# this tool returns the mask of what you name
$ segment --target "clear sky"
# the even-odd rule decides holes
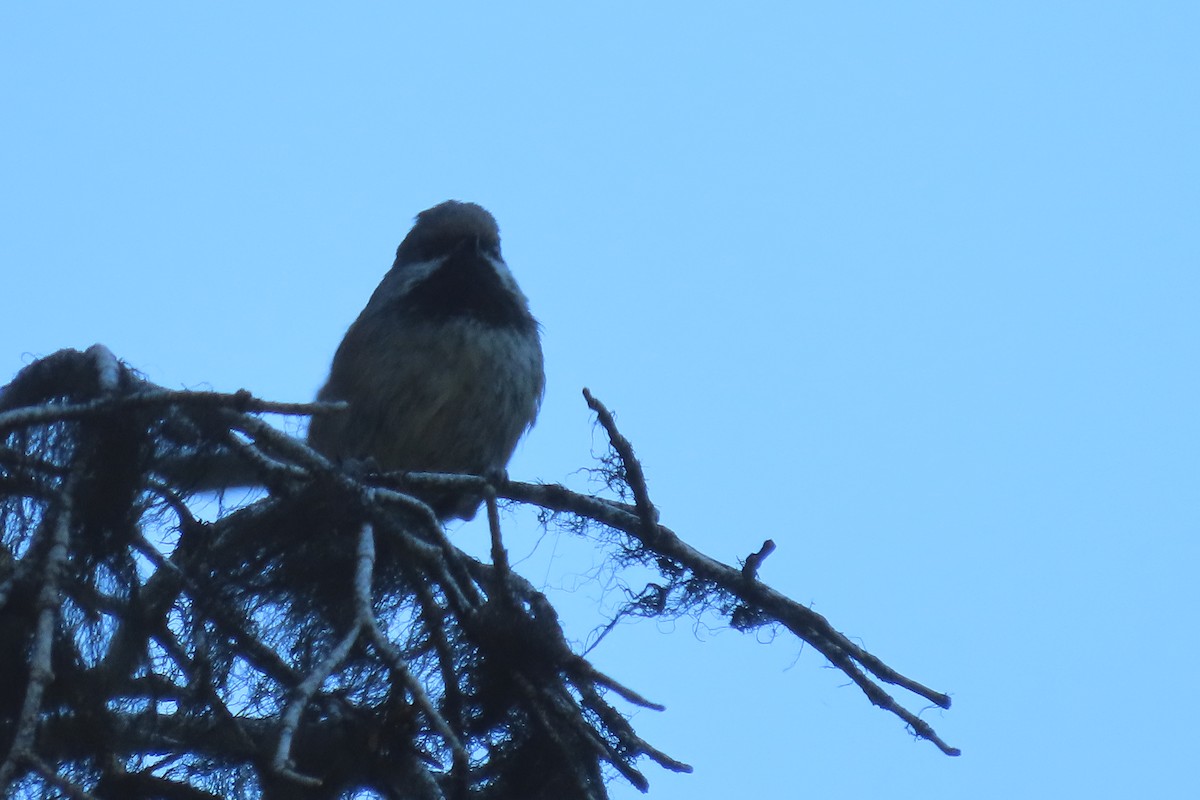
[[[771,537],[780,545],[760,574],[906,673],[954,696],[954,709],[923,714],[964,756],[942,757],[785,634],[768,644],[705,621],[620,626],[594,653],[600,665],[669,710],[635,717],[651,742],[697,768],[679,777],[647,765],[652,797],[1130,798],[1198,796],[1200,561],[1200,4],[1092,2],[444,4],[349,3],[4,3],[0,8],[0,381],[39,354],[100,342],[165,386],[248,390],[272,400],[308,400],[318,388],[341,334],[366,301],[416,212],[446,198],[479,201],[499,218],[507,258],[544,326],[549,386],[541,419],[509,468],[514,478],[572,481],[600,442],[579,393],[586,385],[611,407],[643,458],[664,522],[709,554],[733,563]],[[515,516],[507,539],[534,581],[565,606],[573,635],[582,639],[599,618],[585,608],[605,587],[557,556],[572,548]]]

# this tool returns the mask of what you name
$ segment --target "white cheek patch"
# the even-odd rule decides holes
[[[502,259],[494,257],[490,255],[485,256],[487,261],[495,271],[505,289],[527,302],[525,296],[517,284],[515,279],[507,265]]]
[[[399,293],[405,293],[412,287],[428,278],[439,267],[447,260],[449,256],[443,256],[438,258],[420,262],[416,262],[403,265],[400,269]]]

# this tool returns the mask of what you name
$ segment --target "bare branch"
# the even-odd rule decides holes
[[[752,580],[756,579],[758,570],[763,562],[776,548],[775,542],[768,538],[763,544],[759,551],[753,553],[747,557],[743,565],[742,572],[744,578],[748,580]]]
[[[372,607],[371,582],[375,561],[374,530],[369,524],[363,526],[359,536],[358,555],[358,565],[355,582],[355,595],[357,602],[359,626],[366,629],[371,642],[407,691],[411,694],[415,703],[452,750],[456,769],[468,771],[470,759],[458,737],[448,723],[437,710],[420,682],[415,677],[401,654],[388,639],[379,626]]]
[[[948,755],[958,755],[961,751],[945,744],[929,725],[901,706],[877,684],[871,681],[856,664],[860,664],[880,680],[900,686],[944,708],[950,708],[950,698],[900,674],[835,630],[822,615],[784,596],[757,580],[756,567],[774,548],[769,539],[760,552],[748,558],[746,566],[754,565],[754,571],[737,570],[705,555],[688,545],[672,531],[652,520],[657,513],[649,499],[642,471],[627,440],[617,430],[614,418],[603,405],[585,390],[589,406],[596,412],[622,462],[637,503],[637,515],[595,498],[575,494],[562,487],[508,483],[500,488],[500,495],[510,499],[531,501],[547,508],[588,516],[635,538],[646,551],[669,558],[691,574],[716,586],[749,607],[761,611],[769,619],[784,625],[799,638],[809,643],[849,677],[874,704],[900,717],[918,736],[932,742]]]
[[[319,687],[344,660],[359,636],[361,624],[357,619],[352,627],[329,652],[290,693],[289,701],[283,712],[278,742],[272,764],[273,771],[306,785],[321,785],[319,780],[291,772],[287,766],[291,757],[291,745],[303,711]]]
[[[69,481],[55,511],[51,538],[41,571],[41,584],[37,597],[36,608],[37,620],[29,661],[29,676],[24,699],[18,719],[16,733],[4,762],[0,766],[0,787],[7,786],[19,766],[33,755],[32,747],[42,709],[42,701],[46,688],[54,678],[51,657],[56,621],[61,603],[59,583],[63,566],[66,562],[72,522],[74,481]]]

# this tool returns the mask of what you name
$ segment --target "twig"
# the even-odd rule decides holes
[[[360,629],[365,628],[373,645],[388,664],[389,668],[399,677],[406,690],[412,695],[415,703],[450,748],[456,770],[463,776],[470,770],[470,759],[459,738],[437,710],[420,681],[416,679],[401,653],[388,639],[378,625],[372,605],[371,594],[371,583],[375,560],[374,528],[368,523],[362,527],[359,536],[355,582],[355,593],[357,608],[357,623]]]
[[[650,500],[645,476],[640,464],[633,451],[632,445],[617,429],[614,417],[608,409],[585,388],[583,394],[590,409],[597,414],[598,421],[605,430],[613,447],[617,452],[623,466],[626,480],[634,495],[638,516],[641,522],[643,535],[649,545],[653,547],[658,526],[658,512]]]
[[[50,765],[36,755],[31,753],[25,756],[25,761],[45,780],[74,800],[100,800],[95,796],[68,780],[58,775]]]
[[[0,768],[0,787],[7,787],[19,764],[33,754],[32,749],[45,690],[54,678],[51,660],[56,618],[61,604],[59,585],[60,572],[67,559],[74,504],[75,478],[74,474],[66,483],[54,518],[53,531],[42,572],[42,580],[37,599],[38,614],[29,661],[29,678],[16,730],[9,752]]]
[[[484,494],[491,539],[491,551],[492,561],[496,569],[497,577],[495,589],[503,599],[507,593],[507,586],[510,569],[507,551],[504,546],[502,539],[496,499],[495,488],[488,484]]]
[[[449,541],[431,509],[419,500],[393,490],[374,488],[368,490],[369,496],[417,512],[429,540],[420,539],[398,524],[392,516],[384,512],[383,504],[370,503],[368,507],[373,522],[419,564],[428,576],[443,589],[453,609],[462,614],[481,605],[483,600],[470,578],[462,569],[457,550]]]
[[[293,772],[287,767],[291,753],[291,745],[303,710],[324,681],[344,660],[358,638],[361,630],[361,623],[356,619],[350,629],[330,651],[291,692],[291,696],[283,714],[278,742],[272,763],[272,770],[283,776],[309,786],[321,786],[321,780]]]
[[[591,780],[581,772],[584,766],[576,751],[564,740],[563,733],[569,732],[582,739],[595,753],[599,758],[612,764],[627,781],[643,792],[647,791],[648,783],[644,775],[616,753],[594,728],[583,723],[574,703],[564,700],[555,694],[550,694],[550,687],[536,687],[523,676],[514,674],[513,680],[526,699],[526,708],[540,724],[547,738],[560,749],[561,756],[560,763],[571,769],[581,798],[597,797],[590,789]],[[556,724],[550,715],[551,711],[561,720],[562,726]],[[564,704],[568,705],[568,709],[561,708]]]
[[[758,570],[763,562],[776,548],[775,542],[768,538],[763,544],[759,551],[751,554],[747,557],[742,569],[742,575],[747,580],[756,580]]]
[[[452,730],[461,730],[464,724],[463,713],[463,694],[458,673],[455,668],[455,661],[451,646],[446,634],[446,612],[437,602],[429,586],[423,581],[414,581],[414,591],[421,609],[420,618],[427,635],[433,644],[444,689],[444,705],[452,718]]]
[[[666,710],[665,706],[647,699],[638,693],[598,670],[589,662],[581,657],[577,657],[572,666],[580,678],[588,680],[598,685],[613,691],[630,703],[647,709],[661,712]]]
[[[601,718],[609,729],[615,732],[622,744],[630,750],[630,759],[642,754],[646,755],[663,768],[679,773],[690,773],[694,771],[691,765],[673,758],[651,745],[636,733],[627,720],[608,704],[591,685],[576,685],[580,692],[586,706]]]
[[[301,403],[284,403],[261,400],[244,391],[229,394],[213,392],[171,391],[146,383],[146,388],[118,397],[106,397],[84,402],[19,407],[0,414],[0,436],[15,429],[32,425],[89,418],[110,413],[117,410],[176,405],[224,408],[243,413],[270,413],[292,416],[305,416],[343,411],[347,404],[340,402]]]

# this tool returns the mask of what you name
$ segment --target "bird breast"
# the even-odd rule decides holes
[[[320,399],[349,401],[348,412],[316,420],[309,439],[329,456],[360,458],[371,457],[385,470],[485,473],[503,469],[523,432],[532,424],[538,410],[544,383],[542,357],[536,331],[490,326],[469,318],[446,320],[434,324],[421,321],[400,322],[381,313],[362,317],[352,326]]]

